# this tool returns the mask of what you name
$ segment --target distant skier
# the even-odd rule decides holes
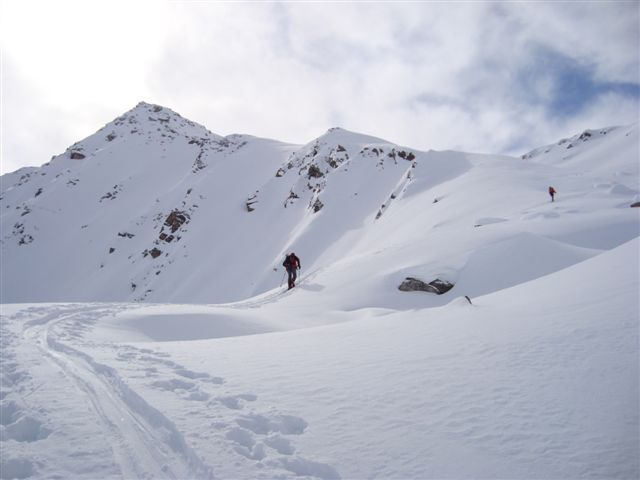
[[[551,186],[550,185],[548,191],[551,197],[551,201],[554,202],[554,196],[556,193],[555,189]]]
[[[283,265],[286,269],[288,276],[288,288],[290,289],[295,286],[295,281],[297,277],[297,272],[301,267],[300,259],[296,255],[292,252],[287,255],[283,263]]]

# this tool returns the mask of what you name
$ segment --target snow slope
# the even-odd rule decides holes
[[[640,209],[629,207],[639,199],[638,125],[591,130],[517,158],[446,151],[423,152],[336,128],[301,147],[239,134],[222,138],[162,107],[142,103],[42,167],[1,176],[2,272],[0,406],[0,478],[572,478],[635,478],[639,477]],[[302,277],[293,291],[282,292],[282,255],[292,249],[302,258]],[[455,286],[444,294],[399,291],[398,286],[407,277],[451,282]],[[545,190],[550,184],[559,192],[552,204]]]
[[[153,301],[191,303],[228,302],[263,293],[280,285],[282,257],[289,250],[297,250],[308,273],[360,255],[366,262],[377,251],[381,270],[398,278],[410,267],[429,274],[437,257],[444,272],[456,277],[470,252],[491,242],[505,241],[515,233],[527,232],[589,249],[607,249],[638,236],[637,211],[628,208],[638,195],[638,125],[612,129],[569,150],[557,146],[522,159],[455,152],[422,152],[337,128],[301,147],[244,135],[218,136],[166,108],[142,103],[42,167],[1,176],[0,210],[2,271],[1,293],[3,302],[55,301]],[[544,191],[552,181],[558,191],[558,203],[550,204]],[[394,245],[405,245],[401,260],[386,256]],[[613,158],[610,169],[602,169],[604,150]],[[442,241],[455,235],[460,241]]]
[[[445,306],[402,311],[364,307],[350,312],[303,307],[294,294],[268,300],[260,306],[242,302],[225,306],[144,306],[133,304],[52,304],[3,306],[3,469],[3,477],[126,478],[375,478],[635,478],[638,473],[638,239],[545,277],[468,301],[456,298]],[[172,334],[167,328],[191,332],[191,338]],[[300,328],[296,321],[316,324],[315,328]]]

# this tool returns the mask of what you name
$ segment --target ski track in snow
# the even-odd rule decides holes
[[[1,429],[3,441],[34,442],[46,439],[56,430],[54,415],[39,406],[41,419],[29,413],[28,402],[19,395],[20,383],[31,382],[21,390],[32,393],[38,389],[33,383],[44,385],[50,379],[38,378],[38,367],[44,360],[54,367],[88,403],[94,420],[112,453],[114,478],[216,478],[215,469],[198,454],[212,451],[210,441],[217,443],[234,457],[252,462],[257,467],[253,478],[273,478],[304,477],[326,479],[341,478],[336,469],[329,465],[298,456],[292,439],[304,433],[308,425],[305,419],[271,410],[246,409],[259,398],[255,394],[234,392],[227,388],[223,378],[191,370],[171,360],[168,354],[128,344],[97,344],[83,340],[83,335],[100,319],[138,306],[109,304],[61,305],[26,308],[11,316],[3,316],[1,325],[3,356],[2,382],[4,387],[1,399],[2,416]],[[2,478],[26,478],[47,471],[46,461],[38,461],[29,456],[2,459]],[[104,364],[86,351],[105,347],[119,368]],[[162,411],[147,402],[142,392],[147,388],[163,393],[160,397],[153,395],[154,402],[168,403]],[[176,409],[180,411],[187,409],[188,413],[173,422],[163,411]],[[187,423],[188,440],[198,448],[191,446],[178,426]]]
[[[339,472],[331,466],[295,455],[296,449],[291,439],[304,433],[308,425],[304,419],[293,415],[282,414],[272,409],[265,411],[249,407],[259,399],[254,393],[237,393],[227,388],[223,378],[188,369],[170,359],[167,354],[131,345],[118,346],[117,360],[127,364],[144,365],[143,371],[137,370],[138,379],[154,389],[174,396],[183,401],[185,421],[192,423],[188,429],[195,443],[201,443],[203,449],[211,449],[210,442],[222,443],[222,448],[230,451],[235,455],[255,463],[263,471],[255,473],[256,478],[270,478],[293,475],[327,479],[340,478]],[[168,404],[174,399],[165,397]]]

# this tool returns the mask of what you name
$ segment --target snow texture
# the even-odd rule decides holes
[[[640,193],[638,125],[590,130],[516,158],[448,151],[424,152],[335,127],[303,147],[245,135],[219,136],[163,107],[142,103],[41,167],[25,169],[0,177],[1,267],[0,478],[235,478],[403,478],[639,478],[639,430],[640,209],[631,207]],[[281,262],[289,251],[297,252],[303,267],[296,289],[285,291]],[[450,282],[454,288],[442,294],[397,289],[405,278]],[[558,191],[554,203],[546,192],[550,184]]]

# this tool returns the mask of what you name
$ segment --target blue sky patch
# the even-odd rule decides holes
[[[519,78],[530,101],[545,103],[548,113],[556,117],[569,117],[579,113],[601,95],[611,93],[629,97],[633,101],[640,99],[640,85],[636,83],[610,82],[598,82],[595,77],[595,68],[593,64],[581,63],[558,52],[547,48],[536,48],[526,72],[520,72]],[[535,85],[549,81],[550,86],[545,99]]]

